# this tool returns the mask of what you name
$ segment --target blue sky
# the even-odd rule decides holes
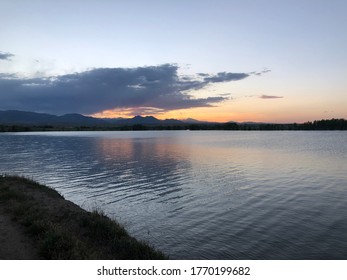
[[[260,1],[243,0],[185,1],[95,1],[38,1],[1,0],[0,21],[0,110],[19,109],[57,113],[68,113],[72,111],[100,116],[117,116],[138,113],[155,115],[159,117],[193,117],[224,121],[230,120],[299,121],[336,117],[347,117],[347,82],[345,77],[347,72],[347,2],[342,0]],[[103,84],[113,81],[108,86],[113,88],[103,95],[101,86],[93,87],[94,92],[83,91],[73,92],[77,82],[71,87],[71,80],[82,82],[84,78],[96,73]],[[160,80],[161,88],[156,87],[157,95],[151,95],[153,83],[148,83],[147,74],[156,70],[159,78],[164,68],[172,74],[166,87],[165,80]],[[132,80],[119,85],[109,77],[111,73],[120,73],[121,69],[132,70]],[[239,74],[247,75],[242,79],[223,79],[215,82],[219,72],[230,75]],[[145,69],[146,83],[139,84],[140,76],[133,76]],[[213,82],[204,83],[198,73],[214,77]],[[84,106],[63,106],[78,99],[83,100]],[[100,78],[100,69],[119,69]],[[142,102],[131,102],[140,92]],[[182,87],[184,81],[190,81],[190,88]],[[89,100],[92,104],[98,103],[95,109],[88,105]],[[66,75],[70,75],[68,87],[63,83],[67,81]],[[34,89],[40,84],[39,95]],[[42,91],[43,83],[47,91]],[[63,89],[70,92],[60,93]],[[134,90],[125,92],[125,88]],[[153,102],[159,98],[162,102]],[[57,101],[61,95],[65,97]]]

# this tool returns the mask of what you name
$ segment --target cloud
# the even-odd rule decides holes
[[[256,72],[256,71],[249,73],[253,75],[260,76],[267,73],[271,72],[271,70],[266,68],[261,71]]]
[[[8,53],[0,52],[0,60],[12,60],[9,58],[14,56],[14,54]]]
[[[144,111],[155,110],[164,111],[197,107],[211,107],[231,98],[221,95],[202,98],[195,98],[190,91],[201,89],[212,83],[218,83],[241,80],[246,78],[250,75],[246,73],[232,73],[224,72],[213,75],[208,74],[191,77],[182,77],[178,75],[178,66],[173,64],[162,64],[164,65],[132,68],[98,68],[87,71],[52,77],[22,78],[16,76],[0,75],[0,110],[13,109],[61,114],[74,112],[84,114],[92,114],[107,110],[125,110],[131,108]]]
[[[262,95],[258,98],[265,99],[274,99],[283,98],[283,96],[279,96],[267,95]]]
[[[17,75],[12,73],[11,74],[9,73],[0,73],[0,80],[5,79],[16,79],[17,77]]]
[[[203,80],[208,83],[227,82],[232,81],[236,81],[244,79],[250,76],[250,74],[244,73],[233,73],[221,72],[216,75],[212,75],[206,76],[200,75],[203,73],[199,73],[199,75],[204,77]]]

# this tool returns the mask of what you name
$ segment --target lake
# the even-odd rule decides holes
[[[118,220],[135,237],[149,242],[173,259],[347,259],[347,133],[343,131],[144,131],[132,132],[60,132],[0,133],[0,173],[24,175],[56,189],[68,199],[88,210],[97,209]]]

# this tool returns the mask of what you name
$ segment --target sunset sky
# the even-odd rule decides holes
[[[169,118],[183,119],[188,118],[210,121],[242,121],[299,122],[331,118],[347,118],[347,1],[343,0],[191,0],[83,0],[66,1],[34,0],[30,1],[0,0],[0,110],[23,110],[55,114],[78,113],[100,117],[131,117],[135,115],[152,115],[160,119]]]

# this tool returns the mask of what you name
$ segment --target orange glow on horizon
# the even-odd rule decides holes
[[[139,115],[146,116],[152,116],[158,119],[162,120],[167,119],[171,119],[184,120],[189,118],[194,119],[199,121],[216,122],[220,122],[220,123],[233,121],[238,122],[245,122],[249,121],[256,122],[279,122],[261,114],[241,112],[234,112],[219,108],[215,107],[209,107],[205,108],[198,108],[179,110],[175,110],[161,113],[157,113],[141,114]],[[91,115],[92,117],[101,118],[131,118],[138,114],[135,114],[130,110],[115,111],[111,110],[107,110],[102,112]],[[283,122],[289,122],[288,120]]]
[[[148,108],[144,107],[138,108],[129,108],[109,110],[103,111],[92,115],[93,117],[102,118],[131,118],[137,115],[148,116],[152,116],[162,120],[167,119],[173,119],[184,120],[190,118],[200,121],[217,122],[228,122],[232,121],[239,122],[256,122],[279,123],[304,123],[304,122],[324,119],[341,118],[347,119],[346,108],[347,103],[328,100],[318,100],[314,99],[310,96],[306,98],[297,98],[293,96],[277,99],[262,99],[257,96],[240,98],[224,102],[219,106],[204,107],[196,108],[182,109],[166,111],[156,108]]]
[[[304,111],[293,113],[285,111],[281,112],[273,112],[267,114],[263,112],[244,112],[238,111],[234,112],[213,108],[195,108],[193,109],[177,110],[159,113],[140,114],[143,116],[152,116],[160,120],[171,119],[184,120],[190,118],[200,121],[216,122],[220,122],[220,123],[233,121],[238,122],[256,122],[279,123],[302,123],[315,120],[337,118],[346,118],[346,116],[340,115],[329,115],[319,114],[313,111]],[[100,118],[131,118],[135,116],[131,111],[123,110],[125,111],[116,112],[112,110],[107,110],[90,116]]]

